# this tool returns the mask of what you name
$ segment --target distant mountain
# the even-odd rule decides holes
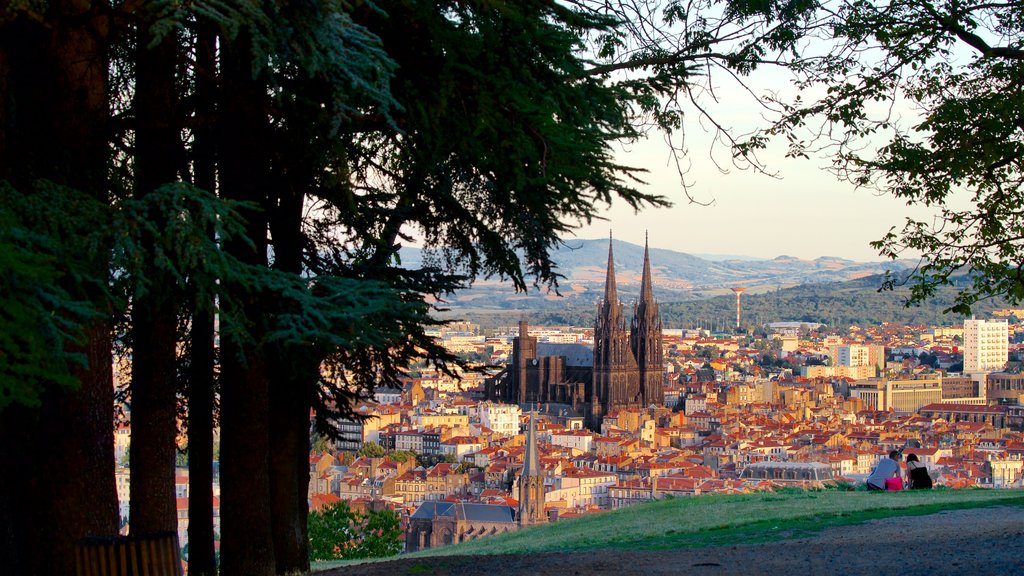
[[[699,258],[710,261],[715,262],[730,260],[764,260],[764,258],[749,256],[729,254],[705,253],[693,253],[692,255]]]
[[[727,294],[734,287],[746,288],[751,293],[764,292],[801,284],[823,284],[847,281],[883,273],[887,270],[904,270],[909,267],[901,262],[857,262],[835,257],[821,257],[814,260],[804,260],[788,256],[780,256],[773,259],[750,259],[742,257],[713,261],[682,252],[651,247],[650,252],[655,295],[661,302],[682,301]],[[564,278],[559,284],[560,296],[535,290],[527,294],[515,293],[510,284],[491,280],[478,280],[471,289],[460,292],[448,301],[448,305],[459,308],[506,309],[538,309],[594,303],[603,293],[608,253],[608,240],[571,240],[555,252],[553,258]],[[615,240],[613,246],[619,294],[624,301],[638,294],[643,262],[643,246]],[[404,264],[411,267],[420,265],[424,258],[420,250],[413,248],[402,248],[401,257]]]

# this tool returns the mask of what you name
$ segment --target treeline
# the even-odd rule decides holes
[[[746,292],[742,296],[741,322],[744,327],[782,321],[795,321],[819,323],[842,328],[852,325],[868,326],[888,323],[944,326],[962,323],[964,317],[944,311],[955,304],[956,285],[940,289],[934,297],[922,304],[906,305],[909,292],[906,288],[879,291],[884,277],[873,276],[853,281],[830,284],[809,284],[759,293]],[[678,302],[662,302],[660,308],[665,328],[704,328],[717,331],[731,331],[735,326],[735,296],[731,295]],[[561,310],[548,310],[492,315],[481,313],[472,316],[484,326],[511,326],[520,315],[537,324],[591,326],[596,312],[589,306],[571,306]],[[1000,300],[990,299],[977,302],[972,311],[980,318],[990,317],[992,311],[1005,305]]]
[[[876,276],[854,281],[834,284],[809,284],[762,293],[743,293],[741,322],[745,325],[782,321],[812,322],[841,327],[853,325],[868,326],[885,323],[931,325],[939,326],[961,324],[964,316],[944,311],[954,305],[956,287],[944,287],[933,298],[921,304],[906,306],[909,291],[903,288],[879,291],[883,278]],[[729,295],[704,300],[666,303],[661,306],[665,324],[675,327],[694,327],[703,322],[725,323],[730,327],[735,325],[735,296]],[[985,300],[975,304],[973,311],[979,317],[988,317],[993,310],[1002,306],[999,301]]]

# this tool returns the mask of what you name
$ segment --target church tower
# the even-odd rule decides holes
[[[650,268],[649,249],[645,238],[645,248],[640,296],[634,307],[634,311],[631,327],[630,340],[633,353],[639,368],[640,390],[644,406],[662,405],[664,401],[662,385],[664,380],[664,367],[662,343],[662,325],[658,303],[654,300]]]
[[[519,482],[519,502],[518,521],[521,527],[548,522],[544,507],[544,476],[540,465],[536,439],[535,414],[531,412],[528,428],[524,458],[524,466]]]
[[[592,418],[603,417],[610,408],[640,404],[641,398],[638,364],[631,349],[622,304],[618,298],[617,293],[612,245],[610,237],[605,290],[604,297],[599,304],[594,333],[593,382],[593,393],[595,404],[600,404],[600,411],[596,406],[592,407]]]
[[[537,338],[529,335],[527,321],[519,320],[519,337],[513,341],[512,361],[511,365],[514,372],[511,379],[510,393],[506,397],[506,402],[522,404],[538,400],[535,391],[529,390],[529,379],[527,373],[528,361],[537,357]]]

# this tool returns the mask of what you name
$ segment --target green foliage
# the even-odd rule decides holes
[[[400,553],[402,535],[398,515],[390,510],[370,511],[365,515],[351,510],[346,502],[339,502],[320,511],[310,513],[308,519],[310,544],[309,551],[311,560],[327,560],[386,557]]]
[[[310,447],[311,451],[316,453],[323,454],[329,451],[330,447],[330,439],[326,436],[318,434],[314,434]]]
[[[272,281],[262,269],[238,261],[220,248],[220,242],[229,239],[244,239],[244,224],[238,212],[239,205],[219,198],[211,193],[183,183],[171,183],[138,198],[125,199],[117,205],[112,224],[116,241],[112,266],[125,273],[119,280],[131,280],[131,298],[139,298],[150,290],[155,279],[150,277],[154,270],[162,270],[183,292],[187,287],[199,302],[212,302],[215,295],[228,296],[218,288],[220,282],[227,281],[259,287]]]
[[[620,197],[634,207],[663,200],[639,192],[631,184],[635,171],[614,162],[610,143],[639,135],[629,124],[627,93],[585,72],[577,49],[585,31],[606,27],[606,23],[552,4],[531,3],[447,2],[379,2],[387,16],[368,10],[358,21],[378,36],[398,67],[390,87],[401,109],[393,114],[400,131],[361,131],[346,148],[348,182],[330,197],[339,224],[350,232],[369,262],[393,262],[402,225],[418,231],[432,256],[431,265],[451,273],[494,275],[509,278],[522,290],[527,276],[552,284],[557,277],[548,253],[576,223],[596,217],[595,205]],[[425,278],[435,285],[439,278]]]
[[[400,463],[406,463],[411,457],[415,462],[416,458],[416,454],[411,451],[398,451],[389,452],[388,456],[394,461]]]
[[[1024,199],[1024,136],[1019,112],[1024,106],[1024,89],[1020,80],[1024,72],[1024,19],[1018,2],[971,4],[909,0],[885,3],[867,1],[843,3],[837,11],[820,10],[816,22],[800,32],[819,44],[823,58],[804,58],[797,86],[803,94],[825,89],[823,98],[804,101],[798,98],[786,104],[784,115],[767,134],[782,134],[791,142],[791,155],[804,155],[815,146],[833,151],[836,172],[853,183],[893,195],[911,205],[931,206],[939,215],[933,220],[907,218],[902,228],[894,227],[872,245],[891,259],[909,253],[924,254],[918,271],[909,279],[890,277],[887,287],[909,283],[908,303],[916,304],[937,296],[939,287],[955,284],[957,277],[969,272],[947,309],[966,316],[979,302],[997,295],[1014,304],[1024,301],[1024,277],[1019,264],[1024,253],[1024,217],[1018,209]],[[920,112],[906,116],[893,109],[897,104]],[[759,146],[757,138],[747,145]]]
[[[385,456],[386,452],[377,442],[365,442],[362,447],[358,451],[358,455],[371,458],[379,458]]]
[[[67,389],[78,385],[72,373],[74,367],[84,365],[84,356],[74,351],[74,346],[82,344],[84,324],[100,316],[93,294],[105,292],[102,280],[90,277],[87,268],[91,251],[102,242],[100,235],[104,214],[103,209],[88,197],[46,182],[39,182],[30,194],[25,194],[0,181],[0,410],[13,403],[36,407],[48,385]]]
[[[954,303],[957,296],[957,286],[939,289],[929,301],[907,307],[906,299],[910,297],[910,290],[903,288],[891,291],[879,291],[884,279],[880,277],[869,277],[844,283],[808,284],[760,294],[749,292],[744,295],[744,311],[745,323],[758,319],[763,323],[775,321],[794,321],[822,323],[832,328],[841,328],[852,325],[873,326],[889,323],[913,325],[952,325],[963,321],[961,316],[944,312]],[[662,304],[661,310],[666,325],[692,326],[696,319],[727,318],[735,309],[735,299],[731,296],[720,296],[715,298]],[[976,304],[975,311],[984,315],[1002,304],[999,299]]]
[[[181,468],[187,468],[189,463],[188,454],[188,450],[186,446],[184,449],[180,449],[176,450],[175,455],[175,466]]]

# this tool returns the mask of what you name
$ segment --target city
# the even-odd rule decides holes
[[[906,575],[1018,572],[1022,489],[1024,294],[1024,21],[1019,3],[745,0],[596,1],[144,2],[35,0],[4,3],[0,13],[0,463],[0,572],[15,576],[122,576],[146,571],[197,576],[285,576],[325,569],[347,574],[594,574],[708,572],[878,574],[878,566],[900,566]],[[841,525],[869,533],[876,519],[889,528],[871,535],[883,556],[866,555],[833,535],[804,550],[804,534]],[[455,570],[418,559],[480,550],[508,559]],[[779,543],[758,555],[732,554],[748,538]],[[600,528],[632,517],[628,535]],[[385,563],[324,567],[406,553]],[[771,564],[786,555],[802,566]]]
[[[383,388],[354,408],[359,417],[340,421],[335,439],[314,435],[310,456],[308,502],[314,512],[344,501],[353,510],[392,509],[401,517],[405,551],[436,547],[518,529],[519,525],[555,521],[666,497],[773,490],[783,486],[820,487],[824,483],[860,485],[876,463],[894,448],[917,456],[940,487],[1020,488],[1024,474],[1024,374],[1007,369],[1018,366],[1024,328],[1015,320],[1024,310],[1002,309],[991,319],[968,319],[954,327],[898,326],[850,327],[839,335],[816,323],[770,322],[761,334],[661,328],[648,259],[635,312],[647,310],[657,335],[636,320],[630,336],[615,289],[614,260],[610,252],[606,293],[599,306],[595,327],[531,326],[525,321],[487,335],[469,322],[456,322],[431,332],[450,352],[482,358],[494,368],[453,376],[422,366],[413,366],[402,388]],[[663,368],[643,391],[641,370],[628,346],[649,337],[658,347],[651,354]],[[188,469],[178,469],[179,539],[187,545]],[[129,471],[117,471],[123,518],[127,520]],[[126,454],[131,437],[126,426],[115,435],[118,455]],[[523,511],[527,486],[535,486],[533,518]],[[617,362],[609,353],[601,365],[601,350],[618,350]]]

